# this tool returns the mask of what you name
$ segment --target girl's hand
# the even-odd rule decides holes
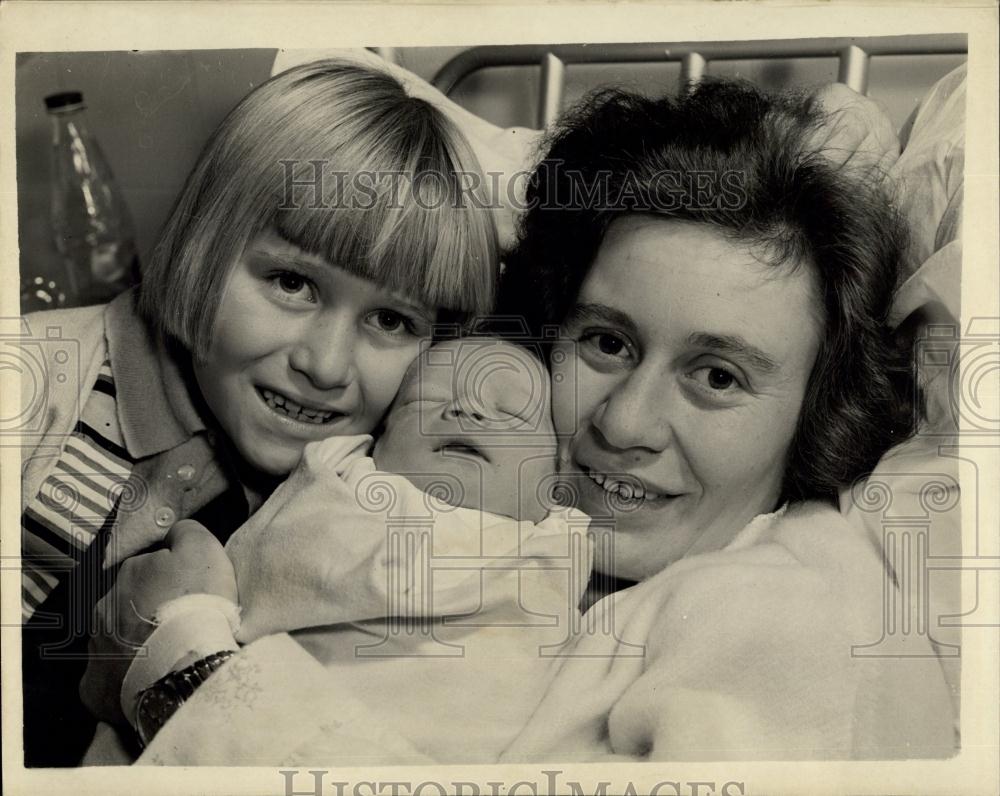
[[[120,700],[122,682],[135,654],[155,627],[151,620],[159,607],[169,600],[189,594],[202,593],[218,595],[237,602],[237,592],[234,570],[220,542],[202,525],[189,519],[174,525],[165,538],[163,548],[127,559],[121,566],[114,587],[96,604],[93,631],[90,641],[88,666],[80,685],[80,696],[86,707],[98,718],[115,723],[124,723]]]

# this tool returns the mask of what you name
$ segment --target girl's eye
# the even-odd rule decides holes
[[[378,312],[376,317],[381,328],[386,331],[395,331],[403,325],[403,319],[399,314],[389,311],[383,310]]]
[[[393,310],[385,309],[381,309],[374,312],[369,315],[369,321],[381,332],[394,336],[408,334],[415,334],[415,325],[412,320],[400,313]]]
[[[288,271],[283,271],[273,274],[270,278],[271,282],[279,296],[283,300],[315,302],[316,298],[311,282],[305,277],[297,273]]]

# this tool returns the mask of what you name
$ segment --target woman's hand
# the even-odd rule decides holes
[[[236,603],[237,593],[234,570],[220,542],[203,525],[186,519],[174,525],[165,538],[163,548],[127,559],[121,566],[114,587],[96,604],[93,633],[90,640],[88,665],[80,686],[80,696],[86,707],[98,718],[115,723],[124,723],[120,700],[122,682],[135,655],[154,628],[152,619],[159,607],[169,600],[189,594],[202,593],[222,596]]]

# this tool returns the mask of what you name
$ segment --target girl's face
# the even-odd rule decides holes
[[[235,266],[219,311],[208,356],[193,363],[196,380],[209,408],[247,465],[269,476],[284,476],[296,466],[306,443],[332,436],[372,432],[392,401],[407,368],[419,351],[420,340],[430,335],[434,311],[309,254],[269,232],[255,237]]]
[[[777,270],[756,260],[749,250],[708,226],[640,216],[623,218],[612,223],[563,330],[564,336],[553,355],[553,409],[563,471],[578,483],[580,509],[597,518],[613,519],[612,551],[598,549],[596,567],[603,572],[637,581],[690,553],[721,548],[755,515],[776,509],[787,456],[822,333],[811,266]]]

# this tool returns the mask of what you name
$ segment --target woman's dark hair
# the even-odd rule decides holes
[[[829,147],[830,121],[817,100],[801,94],[768,94],[740,81],[707,81],[679,98],[652,99],[619,90],[598,91],[569,113],[550,136],[548,154],[531,176],[518,247],[509,256],[501,286],[499,311],[521,313],[535,334],[545,325],[560,324],[570,311],[611,222],[626,214],[641,213],[711,225],[733,239],[748,244],[773,267],[812,267],[823,305],[824,331],[790,449],[784,481],[783,499],[833,498],[838,490],[871,471],[883,452],[913,431],[915,390],[907,346],[897,343],[887,319],[906,242],[905,228],[877,170],[838,156]]]

